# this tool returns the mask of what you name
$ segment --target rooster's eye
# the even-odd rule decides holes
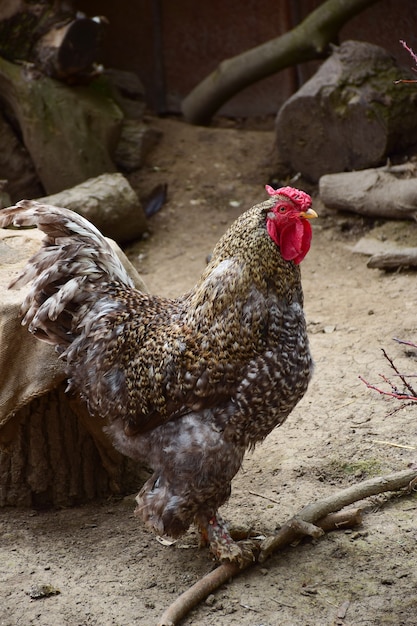
[[[279,211],[279,212],[284,213],[286,210],[286,206],[284,205],[280,205],[282,206],[277,207]]]

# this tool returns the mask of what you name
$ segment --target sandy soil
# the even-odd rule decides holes
[[[416,373],[416,353],[391,341],[394,336],[415,341],[416,279],[414,272],[387,273],[366,269],[366,257],[352,253],[352,247],[372,226],[357,216],[335,214],[314,202],[321,219],[314,221],[313,247],[302,265],[305,306],[316,369],[309,391],[285,424],[245,459],[242,470],[234,480],[232,497],[222,513],[232,522],[250,526],[268,535],[307,503],[368,477],[404,469],[417,459],[417,424],[412,406],[390,416],[393,403],[366,389],[358,375],[377,383],[379,373],[392,374],[380,350],[384,346],[404,373]],[[69,509],[46,512],[0,510],[0,625],[79,626],[154,625],[165,608],[182,592],[214,567],[205,550],[199,550],[194,530],[174,546],[163,546],[133,517],[133,497]],[[417,621],[417,495],[387,501],[375,499],[358,530],[333,532],[316,541],[308,540],[289,548],[221,588],[182,623],[189,626],[232,626],[415,625]],[[173,120],[157,120],[152,122],[164,130],[164,139],[153,152],[146,167],[131,180],[143,197],[159,182],[169,183],[168,203],[150,221],[150,237],[127,251],[152,291],[171,296],[185,290],[196,280],[214,243],[240,212],[266,197],[263,187],[274,174],[273,131],[230,128],[192,128]],[[405,229],[378,224],[379,240],[392,236],[417,243],[417,225],[409,223]],[[61,593],[40,599],[30,598],[44,584]]]

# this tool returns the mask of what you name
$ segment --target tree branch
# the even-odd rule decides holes
[[[207,124],[215,112],[236,93],[254,82],[294,65],[325,56],[329,44],[335,41],[342,26],[351,18],[379,0],[327,0],[314,11],[309,14],[306,19],[289,32],[234,57],[225,60],[209,75],[193,89],[183,101],[182,110],[186,120],[194,124]]]
[[[352,503],[386,491],[395,491],[406,488],[408,493],[415,488],[417,479],[417,469],[409,469],[403,471],[384,476],[371,479],[347,488],[327,497],[305,506],[299,513],[285,523],[276,535],[266,538],[261,545],[261,550],[257,562],[261,563],[273,553],[291,544],[307,534],[317,536],[321,535],[326,531],[350,527],[360,524],[362,519],[361,509],[356,509],[345,511],[338,510]],[[205,576],[177,598],[163,614],[157,626],[176,626],[188,613],[211,593],[247,568],[253,566],[256,562],[248,559],[242,566],[232,563],[223,563],[217,568]]]
[[[301,535],[294,526],[294,520],[300,519],[305,522],[312,524],[316,523],[319,519],[344,507],[358,501],[383,492],[390,491],[395,491],[408,486],[417,476],[417,470],[413,469],[409,469],[389,475],[370,479],[361,483],[353,485],[332,495],[310,504],[305,507],[291,520],[285,524],[275,536],[265,539],[261,546],[261,552],[259,558],[259,562],[263,562],[275,551],[291,543]]]

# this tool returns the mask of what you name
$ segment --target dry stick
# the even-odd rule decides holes
[[[176,599],[168,608],[164,613],[158,623],[158,626],[174,626],[211,593],[230,580],[238,575],[244,570],[255,564],[255,561],[247,559],[241,567],[234,563],[223,563],[210,573],[206,575]],[[303,531],[300,527],[303,525],[297,522],[298,533],[297,531],[292,535],[290,543],[303,535],[313,533],[317,537],[325,531],[334,530],[341,527],[351,527],[361,524],[362,517],[360,509],[351,509],[353,510],[339,512],[330,514],[318,521],[316,526],[313,526],[314,531],[310,528],[311,524]]]
[[[325,531],[361,524],[361,512],[359,508],[349,511],[338,511],[343,507],[371,496],[387,491],[395,491],[409,486],[417,480],[417,469],[411,469],[389,475],[368,480],[338,492],[328,497],[306,506],[293,518],[286,523],[274,537],[268,538],[261,544],[261,552],[258,561],[262,562],[273,552],[299,539],[305,532],[299,530],[306,525],[309,533],[318,536]],[[240,567],[233,563],[224,563],[205,576],[176,599],[163,614],[157,626],[174,626],[211,593],[250,566],[254,565],[253,561],[248,560]]]
[[[417,470],[413,469],[409,469],[389,475],[370,479],[342,490],[332,495],[305,506],[299,513],[282,527],[275,536],[265,539],[261,546],[261,553],[259,558],[259,562],[263,562],[270,554],[295,540],[299,534],[296,529],[298,520],[313,524],[322,517],[355,502],[386,491],[395,491],[408,486],[417,476]]]

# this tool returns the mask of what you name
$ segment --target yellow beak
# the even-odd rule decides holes
[[[317,218],[318,216],[318,214],[311,208],[307,209],[309,210],[300,213],[300,216],[304,218],[309,219]]]

